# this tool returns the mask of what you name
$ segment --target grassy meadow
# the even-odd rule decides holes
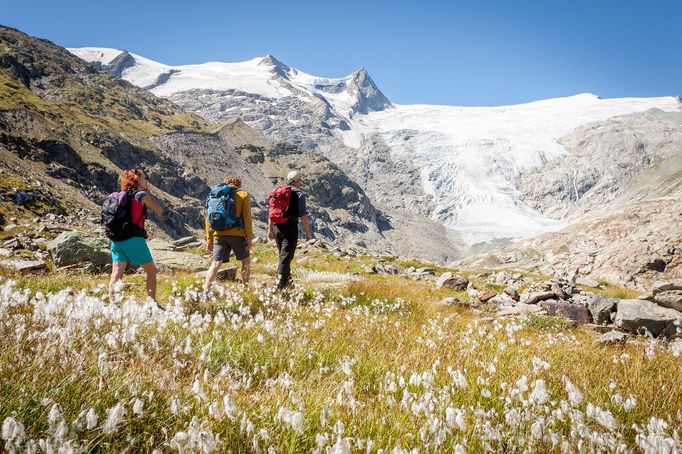
[[[40,276],[0,275],[0,419],[5,452],[151,452],[314,453],[495,452],[677,452],[682,449],[682,341],[667,342],[636,339],[620,346],[595,347],[596,333],[552,317],[526,316],[495,319],[486,307],[441,307],[439,303],[446,295],[467,299],[467,293],[435,288],[433,281],[418,281],[400,276],[366,275],[360,270],[374,258],[335,259],[323,251],[311,251],[305,265],[295,265],[296,289],[278,294],[271,290],[276,258],[271,245],[256,245],[253,286],[245,291],[237,282],[217,286],[214,299],[202,301],[199,277],[181,273],[160,276],[159,301],[166,311],[143,299],[143,276],[129,275],[114,304],[105,297],[108,276],[51,272]],[[607,287],[612,294],[624,291]]]

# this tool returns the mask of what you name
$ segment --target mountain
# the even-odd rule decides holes
[[[65,215],[76,225],[94,228],[101,201],[109,193],[117,189],[119,175],[122,169],[141,167],[145,169],[154,194],[166,208],[164,216],[150,218],[151,235],[175,237],[198,232],[202,227],[202,206],[209,188],[231,173],[240,175],[253,200],[257,234],[263,235],[267,226],[266,209],[268,192],[292,168],[301,169],[306,176],[313,223],[317,233],[346,246],[353,245],[385,253],[410,253],[410,246],[393,248],[390,237],[401,231],[401,227],[395,228],[382,212],[374,207],[365,192],[337,166],[326,158],[294,144],[271,140],[236,118],[216,124],[184,110],[172,103],[86,62],[51,42],[31,37],[11,28],[0,26],[0,213],[0,224],[54,214]],[[131,57],[113,51],[108,57],[112,72],[126,73]]]
[[[189,111],[215,121],[237,116],[272,139],[286,141],[326,156],[355,179],[382,211],[390,217],[425,216],[450,230],[461,249],[473,251],[561,229],[569,224],[575,204],[544,198],[557,184],[548,177],[538,178],[553,169],[578,170],[573,164],[576,159],[583,159],[583,168],[590,160],[575,157],[572,146],[599,124],[610,124],[608,133],[592,144],[600,150],[600,140],[617,142],[619,127],[615,117],[637,114],[654,109],[678,119],[680,114],[680,99],[673,97],[606,99],[590,94],[498,107],[462,107],[419,105],[395,105],[384,96],[364,69],[339,80],[309,75],[288,66],[269,56],[240,63],[212,63],[171,67],[127,52],[108,49],[84,48],[69,50],[108,69],[123,55],[129,64],[120,74],[123,78],[171,100]],[[651,135],[663,134],[666,120],[658,116],[662,124],[651,126]],[[602,155],[602,165],[608,165],[608,155],[619,152],[615,144]],[[575,177],[589,179],[593,171]],[[639,165],[636,172],[644,172],[646,166]]]

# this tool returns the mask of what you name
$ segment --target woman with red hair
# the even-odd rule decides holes
[[[122,173],[120,190],[127,193],[131,196],[130,216],[133,225],[130,238],[120,241],[111,241],[112,271],[109,287],[109,295],[110,301],[114,301],[114,290],[116,285],[121,279],[129,262],[144,269],[147,276],[147,282],[146,286],[147,296],[155,300],[156,296],[156,268],[146,241],[147,234],[144,226],[148,209],[158,215],[162,213],[162,207],[148,194],[148,187],[144,172],[135,168],[134,170],[126,170]]]

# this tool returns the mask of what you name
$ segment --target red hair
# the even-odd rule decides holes
[[[125,170],[121,177],[121,191],[127,191],[133,189],[138,189],[139,181],[141,173],[139,170],[135,169],[136,170]]]

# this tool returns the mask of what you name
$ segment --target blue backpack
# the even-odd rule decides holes
[[[226,184],[221,183],[211,189],[206,203],[207,213],[207,217],[211,230],[215,231],[219,231],[242,226],[242,220],[237,218],[236,213],[235,199],[236,189]]]

